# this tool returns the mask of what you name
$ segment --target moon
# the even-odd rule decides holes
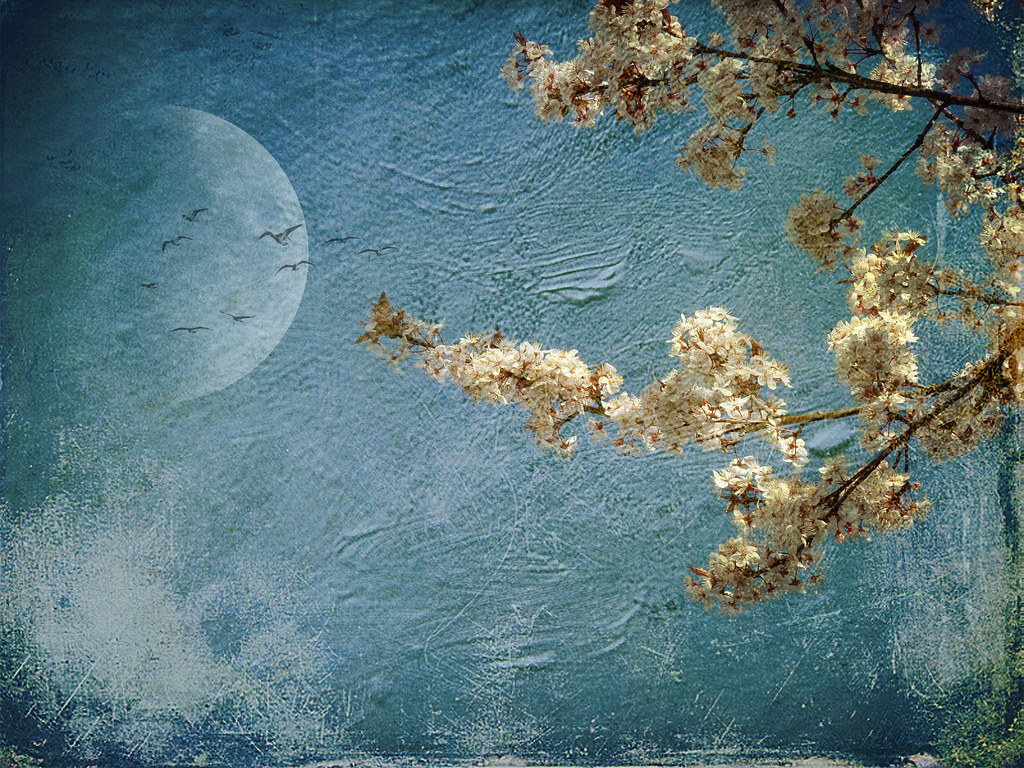
[[[79,296],[76,315],[81,321],[80,359],[71,362],[98,386],[120,397],[139,397],[148,402],[182,402],[222,390],[257,368],[279,344],[299,309],[310,268],[305,221],[299,200],[285,172],[260,142],[233,123],[198,109],[168,107],[155,111],[147,120],[120,127],[112,149],[96,146],[104,161],[94,164],[93,192],[79,191],[78,198],[96,197],[95,189],[104,189],[104,202],[96,205],[76,227],[76,247],[90,253],[96,276]],[[263,232],[281,233],[291,229],[287,237],[260,236]]]

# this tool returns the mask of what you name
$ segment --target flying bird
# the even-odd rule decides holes
[[[193,238],[186,236],[178,236],[171,240],[163,241],[161,249],[163,253],[165,251],[167,246],[170,245],[179,246],[182,240],[193,240]]]
[[[357,253],[361,254],[364,253],[373,253],[379,257],[383,251],[398,249],[397,247],[388,245],[378,249],[372,248],[367,248]]]
[[[227,315],[237,322],[241,322],[245,320],[254,318],[256,316],[234,315],[223,310],[220,310],[221,313]]]
[[[326,241],[328,244],[335,242],[343,243],[360,238],[353,236],[343,236],[345,237],[332,238]]]
[[[311,266],[316,266],[313,262],[306,260],[301,260],[293,264],[286,264],[280,267],[274,275],[285,269],[290,269],[295,272],[301,264],[307,264]]]
[[[189,333],[189,334],[193,334],[200,330],[211,330],[207,327],[201,326],[196,326],[192,327],[178,327],[168,332],[185,331]]]
[[[158,284],[157,282],[151,282],[147,283],[141,283],[140,286],[144,288],[151,289],[155,288]]]
[[[299,224],[290,227],[279,233],[274,233],[268,230],[263,232],[257,239],[261,239],[264,237],[269,236],[273,239],[280,245],[285,246],[290,242],[290,236],[293,231],[304,225]]]
[[[188,221],[193,222],[198,221],[198,214],[205,211],[210,210],[207,208],[194,209],[191,214],[182,214],[182,218]]]

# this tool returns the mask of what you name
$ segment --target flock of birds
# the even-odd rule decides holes
[[[304,224],[300,223],[288,227],[278,233],[266,230],[257,237],[257,242],[268,237],[280,246],[285,247],[291,242],[291,235]],[[180,247],[184,241],[193,241],[194,238],[184,235],[178,235],[161,243],[161,252],[165,252],[168,246]],[[316,266],[311,260],[303,259],[295,262],[284,264],[277,269],[275,276],[285,270],[297,271],[301,265]],[[208,326],[197,325],[193,326],[181,326],[171,329],[169,333],[184,332],[191,334],[212,329]],[[197,224],[200,220],[200,215],[210,209],[205,207],[194,209],[189,213],[183,213],[182,218],[186,221]],[[255,318],[255,315],[237,315],[222,309],[218,312],[231,318],[234,322],[241,323]],[[359,254],[372,253],[379,257],[383,253],[389,250],[396,250],[395,246],[388,245],[380,248],[367,248],[358,252]],[[328,239],[327,244],[344,243],[360,239],[354,235]],[[156,282],[142,282],[140,287],[152,290],[160,284]]]

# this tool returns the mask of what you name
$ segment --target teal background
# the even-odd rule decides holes
[[[674,167],[676,151],[702,120],[697,111],[662,121],[644,136],[610,120],[589,131],[540,123],[496,75],[519,29],[566,57],[585,30],[586,2],[29,3],[9,0],[2,4],[2,514],[2,739],[50,764],[273,763],[361,754],[474,760],[504,754],[556,763],[634,763],[747,756],[845,755],[880,764],[927,747],[956,703],[957,685],[1004,659],[1010,586],[1004,533],[1007,436],[936,469],[916,453],[913,465],[936,509],[921,525],[899,535],[830,548],[823,587],[726,619],[686,600],[687,570],[733,532],[710,478],[722,455],[622,457],[585,441],[571,462],[537,452],[518,413],[477,404],[411,370],[396,376],[354,340],[380,291],[419,317],[445,320],[446,339],[490,328],[615,365],[633,393],[671,366],[666,341],[679,314],[720,304],[792,372],[792,411],[847,406],[823,338],[847,313],[842,275],[821,273],[787,241],[781,222],[801,191],[838,188],[863,151],[894,161],[928,118],[922,111],[833,119],[800,106],[801,120],[768,119],[761,128],[779,148],[774,169],[755,156],[742,192],[711,191]],[[971,222],[953,222],[909,168],[863,206],[868,242],[893,225],[926,233],[929,254],[977,265]],[[299,253],[310,260],[303,287],[262,296],[261,320],[279,300],[268,357],[230,384],[190,399],[228,368],[247,328],[219,314],[230,298],[212,288],[250,279],[274,287],[293,275],[269,273]],[[984,350],[964,332],[920,327],[923,379],[941,379]],[[956,7],[945,15],[949,39],[995,49],[993,64],[1005,67],[1014,35]],[[843,422],[807,430],[814,463],[836,448],[857,455],[854,425]],[[237,126],[231,150],[214,150],[184,113]],[[721,21],[704,2],[676,6],[688,33],[718,30]],[[287,252],[255,236],[301,219],[304,225]],[[209,201],[209,219],[188,231],[178,216]],[[212,328],[207,336],[168,332],[191,318]],[[161,240],[189,232],[195,241],[161,251]],[[249,229],[221,226],[231,205],[236,215]],[[393,244],[380,258],[358,250]],[[215,250],[197,232],[224,237]]]

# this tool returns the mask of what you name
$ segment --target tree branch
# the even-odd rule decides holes
[[[854,489],[862,483],[893,452],[906,447],[916,432],[933,421],[956,403],[974,387],[991,376],[993,371],[997,372],[1009,353],[1009,349],[1001,349],[994,357],[985,362],[967,382],[957,388],[955,396],[938,405],[927,414],[910,424],[865,464],[847,481],[825,498],[828,503],[826,514],[819,519],[827,520],[829,516],[837,513],[842,504]]]
[[[929,283],[929,287],[937,293],[935,294],[968,298],[991,305],[1008,306],[1024,306],[1024,302],[1001,299],[982,294],[960,291],[954,291],[946,289],[941,289]]]
[[[986,99],[982,96],[967,96],[926,88],[900,85],[872,79],[856,73],[851,73],[828,62],[822,66],[781,59],[752,55],[697,43],[693,48],[694,53],[711,54],[724,58],[732,58],[773,65],[779,69],[794,72],[811,81],[847,83],[857,89],[923,99],[946,106],[958,106],[973,107],[1024,115],[1024,103],[1003,102]]]
[[[912,153],[922,145],[927,135],[938,116],[943,113],[944,107],[939,106],[913,143],[889,169],[881,176],[877,178],[873,185],[866,190],[855,202],[838,216],[833,222],[833,226],[840,221],[849,217],[860,204],[869,196],[896,170],[909,158]]]

